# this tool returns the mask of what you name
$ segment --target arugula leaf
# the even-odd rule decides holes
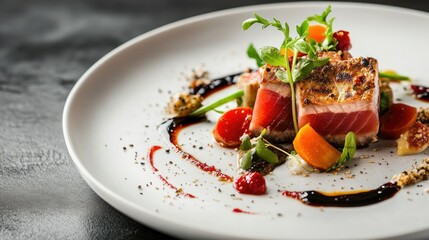
[[[354,133],[352,132],[350,132],[346,135],[344,147],[342,151],[342,153],[339,160],[332,166],[326,171],[329,171],[327,172],[332,171],[338,168],[344,164],[348,161],[352,159],[356,151],[356,138]]]
[[[258,67],[260,67],[264,65],[265,64],[263,60],[261,58],[258,52],[253,45],[254,44],[250,44],[247,49],[247,53],[248,57],[255,60]]]

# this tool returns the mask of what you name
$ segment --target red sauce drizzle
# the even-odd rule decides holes
[[[182,158],[198,168],[203,171],[211,174],[219,178],[219,180],[228,182],[232,182],[233,178],[228,175],[223,173],[214,166],[211,166],[199,160],[190,154],[182,150],[178,142],[178,136],[181,130],[189,126],[206,120],[206,117],[183,117],[179,118],[175,118],[169,119],[162,124],[166,124],[168,133],[169,133],[170,141],[173,145],[175,150]]]
[[[158,175],[161,180],[168,186],[173,189],[176,190],[177,195],[178,194],[182,194],[186,196],[186,197],[193,198],[197,198],[193,195],[188,193],[183,192],[183,190],[181,189],[179,189],[170,183],[167,179],[160,175]]]
[[[161,146],[154,145],[156,146],[152,146],[149,150],[147,158],[148,158],[151,166],[153,170],[153,171],[157,172],[158,170],[154,165],[154,159],[153,161],[154,157],[153,159],[154,153],[158,150],[162,148]]]
[[[296,199],[305,204],[313,206],[328,207],[355,207],[364,206],[377,203],[383,201],[392,197],[401,189],[396,183],[389,182],[382,185],[376,189],[371,190],[352,193],[325,194],[321,192],[317,191],[283,191],[281,195]]]
[[[176,194],[181,194],[187,197],[191,198],[195,198],[195,196],[191,194],[184,192],[183,191],[183,190],[176,187],[169,182],[166,178],[159,174],[158,173],[158,177],[163,181],[163,183],[176,191]],[[151,166],[154,172],[158,172],[158,170],[154,165],[154,154],[156,151],[161,149],[163,147],[155,145],[150,148],[147,156]]]
[[[253,213],[248,211],[244,211],[244,210],[238,208],[234,208],[232,211],[236,213],[240,213],[251,214],[255,214]]]

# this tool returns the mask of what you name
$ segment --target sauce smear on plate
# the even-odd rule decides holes
[[[369,205],[377,203],[383,201],[392,197],[401,189],[396,183],[388,182],[375,189],[367,191],[363,191],[346,193],[338,193],[330,194],[312,190],[308,191],[283,191],[282,195],[296,199],[307,205],[323,207],[356,207]]]
[[[178,188],[170,183],[165,177],[159,174],[158,173],[158,177],[162,180],[164,184],[171,188],[175,190],[177,195],[181,194],[187,197],[191,198],[195,198],[195,196],[191,194],[185,192],[180,188]],[[154,153],[162,148],[163,147],[155,145],[150,148],[147,156],[151,166],[154,172],[158,172],[158,170],[154,165]]]
[[[219,178],[219,180],[227,182],[232,182],[233,178],[228,175],[223,173],[214,166],[211,166],[199,160],[189,153],[183,151],[178,142],[178,136],[181,130],[193,124],[199,123],[207,119],[204,117],[180,117],[176,118],[172,118],[165,121],[162,125],[166,125],[170,140],[174,147],[174,149],[182,158],[203,171],[211,174]]]

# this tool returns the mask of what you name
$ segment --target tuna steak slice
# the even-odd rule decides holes
[[[289,84],[282,82],[275,77],[275,71],[278,69],[268,66],[260,68],[262,77],[255,101],[250,129],[254,136],[258,136],[264,128],[267,130],[264,137],[269,140],[275,142],[283,142],[292,140],[295,134],[293,125],[291,105],[291,93]]]
[[[378,115],[379,107],[379,93],[378,64],[376,59],[372,58],[354,58],[341,61],[331,61],[323,66],[312,71],[309,77],[297,83],[296,85],[298,120],[299,128],[308,123],[320,134],[327,140],[332,143],[338,145],[344,145],[345,136],[350,130],[356,134],[357,146],[367,146],[372,140],[376,139],[379,127],[379,119]]]

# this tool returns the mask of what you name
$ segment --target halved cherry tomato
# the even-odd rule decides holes
[[[215,127],[212,132],[215,139],[221,146],[226,147],[238,147],[241,143],[240,139],[245,133],[249,133],[249,126],[251,121],[252,113],[252,108],[246,107],[241,107],[232,109],[224,113],[219,119]]]
[[[402,133],[403,133],[416,122],[417,114],[417,108],[401,103],[393,103],[387,112],[381,116],[380,123],[381,123],[380,132],[380,137],[387,139],[395,139],[399,138]]]

